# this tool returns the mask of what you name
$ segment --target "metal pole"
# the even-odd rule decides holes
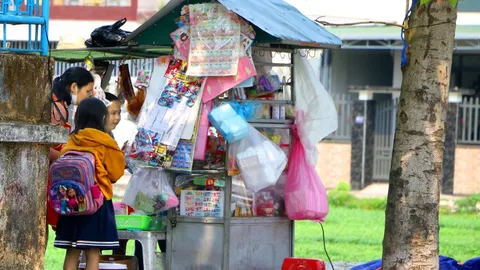
[[[41,29],[41,55],[44,56],[48,56],[49,52],[49,40],[48,36],[49,26],[50,3],[50,1],[48,0],[43,0],[42,3],[42,16],[44,20],[44,22]]]

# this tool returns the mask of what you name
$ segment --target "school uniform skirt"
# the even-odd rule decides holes
[[[82,249],[97,248],[103,250],[119,249],[119,244],[117,230],[115,220],[113,204],[111,200],[105,200],[103,205],[94,215],[76,216],[60,216],[58,221],[54,246],[60,248],[71,248]]]

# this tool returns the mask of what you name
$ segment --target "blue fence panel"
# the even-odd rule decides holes
[[[0,51],[9,52],[39,53],[44,56],[48,55],[49,48],[48,35],[48,28],[50,5],[50,0],[43,0],[42,6],[40,3],[41,0],[1,0],[0,11],[0,22],[3,26],[2,46]],[[22,49],[16,48],[10,48],[8,45],[8,27],[15,25],[28,25],[28,30],[27,47]]]

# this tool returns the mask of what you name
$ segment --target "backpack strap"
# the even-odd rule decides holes
[[[65,110],[67,114],[67,118],[66,119],[60,110],[57,104],[59,101],[56,97],[57,96],[53,95],[51,101],[53,105],[55,110],[56,110],[59,115],[60,119],[63,123],[64,125],[67,124],[68,124],[69,113],[68,108],[65,107]]]

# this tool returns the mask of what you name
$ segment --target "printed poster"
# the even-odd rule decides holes
[[[180,216],[199,217],[223,217],[224,213],[224,191],[207,191],[185,190],[181,190]]]

